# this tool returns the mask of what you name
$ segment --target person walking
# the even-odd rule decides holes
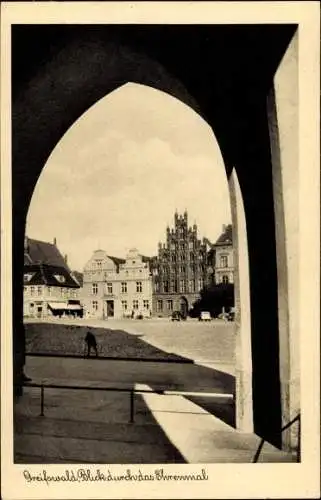
[[[93,349],[96,355],[96,357],[98,357],[98,353],[96,337],[95,336],[92,332],[88,331],[85,338],[85,352],[87,346],[87,356],[85,357],[89,358],[91,350]]]

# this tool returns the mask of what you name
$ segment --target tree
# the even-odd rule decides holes
[[[230,283],[228,284],[214,284],[208,287],[205,287],[201,290],[200,295],[201,297],[194,303],[193,307],[190,312],[191,317],[197,317],[200,313],[203,310],[209,311],[213,317],[215,317],[222,312],[223,306],[227,310],[234,306],[234,285]]]

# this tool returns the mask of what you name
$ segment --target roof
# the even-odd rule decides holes
[[[231,223],[224,228],[224,229],[222,233],[214,245],[217,246],[232,245],[233,241],[232,227]]]
[[[83,273],[78,271],[72,271],[72,276],[81,287],[83,286]]]
[[[124,264],[127,261],[124,259],[108,255],[106,256],[113,261],[116,265]]]
[[[65,269],[70,273],[70,270],[59,250],[55,244],[29,238],[27,238],[27,245],[25,249],[24,260],[24,264],[27,265],[41,263],[50,265],[59,266]]]
[[[71,274],[65,267],[39,263],[39,264],[24,265],[24,274],[30,276],[29,280],[24,283],[30,285],[37,285],[58,286],[62,288],[80,288],[80,285],[73,278]]]

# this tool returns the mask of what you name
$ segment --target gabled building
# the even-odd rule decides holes
[[[181,311],[183,315],[187,315],[194,303],[199,297],[199,293],[211,278],[209,268],[213,274],[213,266],[209,266],[209,252],[211,248],[211,243],[205,238],[199,240],[197,226],[195,223],[191,228],[188,224],[188,215],[186,210],[182,216],[176,212],[174,216],[174,227],[166,229],[166,243],[159,243],[158,250],[158,256],[152,260],[152,269],[154,286],[153,295],[153,313],[157,316],[170,316],[173,311]]]
[[[56,244],[56,239],[53,243],[45,242],[25,237],[24,254],[24,317],[45,318],[49,316],[76,315],[82,315],[82,309],[79,299],[79,294],[80,284],[74,279],[65,259],[61,254]]]
[[[214,268],[215,282],[217,284],[222,284],[234,283],[234,261],[233,238],[232,225],[231,224],[227,225],[223,225],[222,232],[220,236],[217,240],[213,247]]]
[[[83,274],[83,284],[82,297],[87,317],[93,317],[103,319],[145,316],[150,316],[152,305],[152,278],[149,265],[149,258],[144,256],[140,255],[137,249],[131,249],[125,259],[109,256],[104,250],[96,250],[85,266]]]

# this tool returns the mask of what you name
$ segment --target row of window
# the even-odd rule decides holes
[[[84,276],[85,280],[90,280],[94,277],[98,275],[101,275],[101,270],[98,269],[97,271],[92,270],[90,271],[85,271]],[[103,278],[105,280],[112,278],[110,277],[115,277],[115,275],[119,275],[119,271],[113,270],[115,271],[104,271]],[[127,271],[129,270],[123,271],[122,269],[122,274],[124,274],[124,271],[126,276],[133,275],[133,276],[137,275],[138,271],[140,274],[144,271],[141,269],[134,269],[131,271]]]
[[[143,291],[143,285],[141,281],[137,281],[136,284],[136,292],[138,293],[142,293]],[[113,284],[114,283],[110,282],[106,284],[106,290],[108,294],[112,294],[113,292]],[[97,296],[98,292],[98,283],[93,283],[92,286],[92,294]],[[121,285],[121,293],[127,293],[128,289],[127,284],[127,282],[122,282]]]
[[[173,309],[173,300],[170,299],[165,301],[161,300],[158,300],[157,303],[157,310],[158,312],[162,312],[164,310],[163,306],[166,305],[167,312],[168,311],[172,311]]]
[[[162,287],[160,283],[155,283],[154,288],[155,292],[161,292],[168,293],[172,292],[176,293],[180,292],[185,293],[189,292],[193,293],[197,291],[196,288],[196,284],[195,280],[191,280],[188,282],[185,280],[180,280],[179,282],[175,281],[171,282],[167,281],[162,282]],[[198,290],[202,289],[204,285],[204,282],[201,278],[198,282]]]
[[[121,301],[122,309],[123,311],[127,311],[129,309],[129,305],[128,301],[124,300]],[[132,302],[132,309],[134,310],[138,310],[139,308],[139,300],[135,299]],[[150,306],[150,304],[149,300],[143,300],[143,307],[145,310],[149,310]],[[99,306],[98,303],[99,302],[95,300],[93,301],[92,302],[92,309],[95,311],[97,311]]]
[[[174,273],[178,271],[184,273],[188,270],[194,273],[198,271],[205,272],[205,266],[203,265],[198,266],[194,264],[189,265],[191,266],[187,266],[184,264],[182,264],[178,266],[169,267],[171,266],[165,265],[159,266],[159,271],[164,273],[165,274]]]
[[[198,260],[204,260],[205,257],[201,254],[197,254],[197,255],[192,252],[188,253],[167,253],[167,252],[162,255],[159,256],[159,260],[165,260],[173,262],[180,261],[184,261],[188,260],[193,261],[200,259]]]
[[[57,296],[57,292],[62,297],[77,297],[77,290],[63,287],[59,289],[56,287],[50,287],[36,286],[30,285],[32,286],[24,286],[24,292],[26,295],[35,296],[44,296],[42,295],[51,296]]]

